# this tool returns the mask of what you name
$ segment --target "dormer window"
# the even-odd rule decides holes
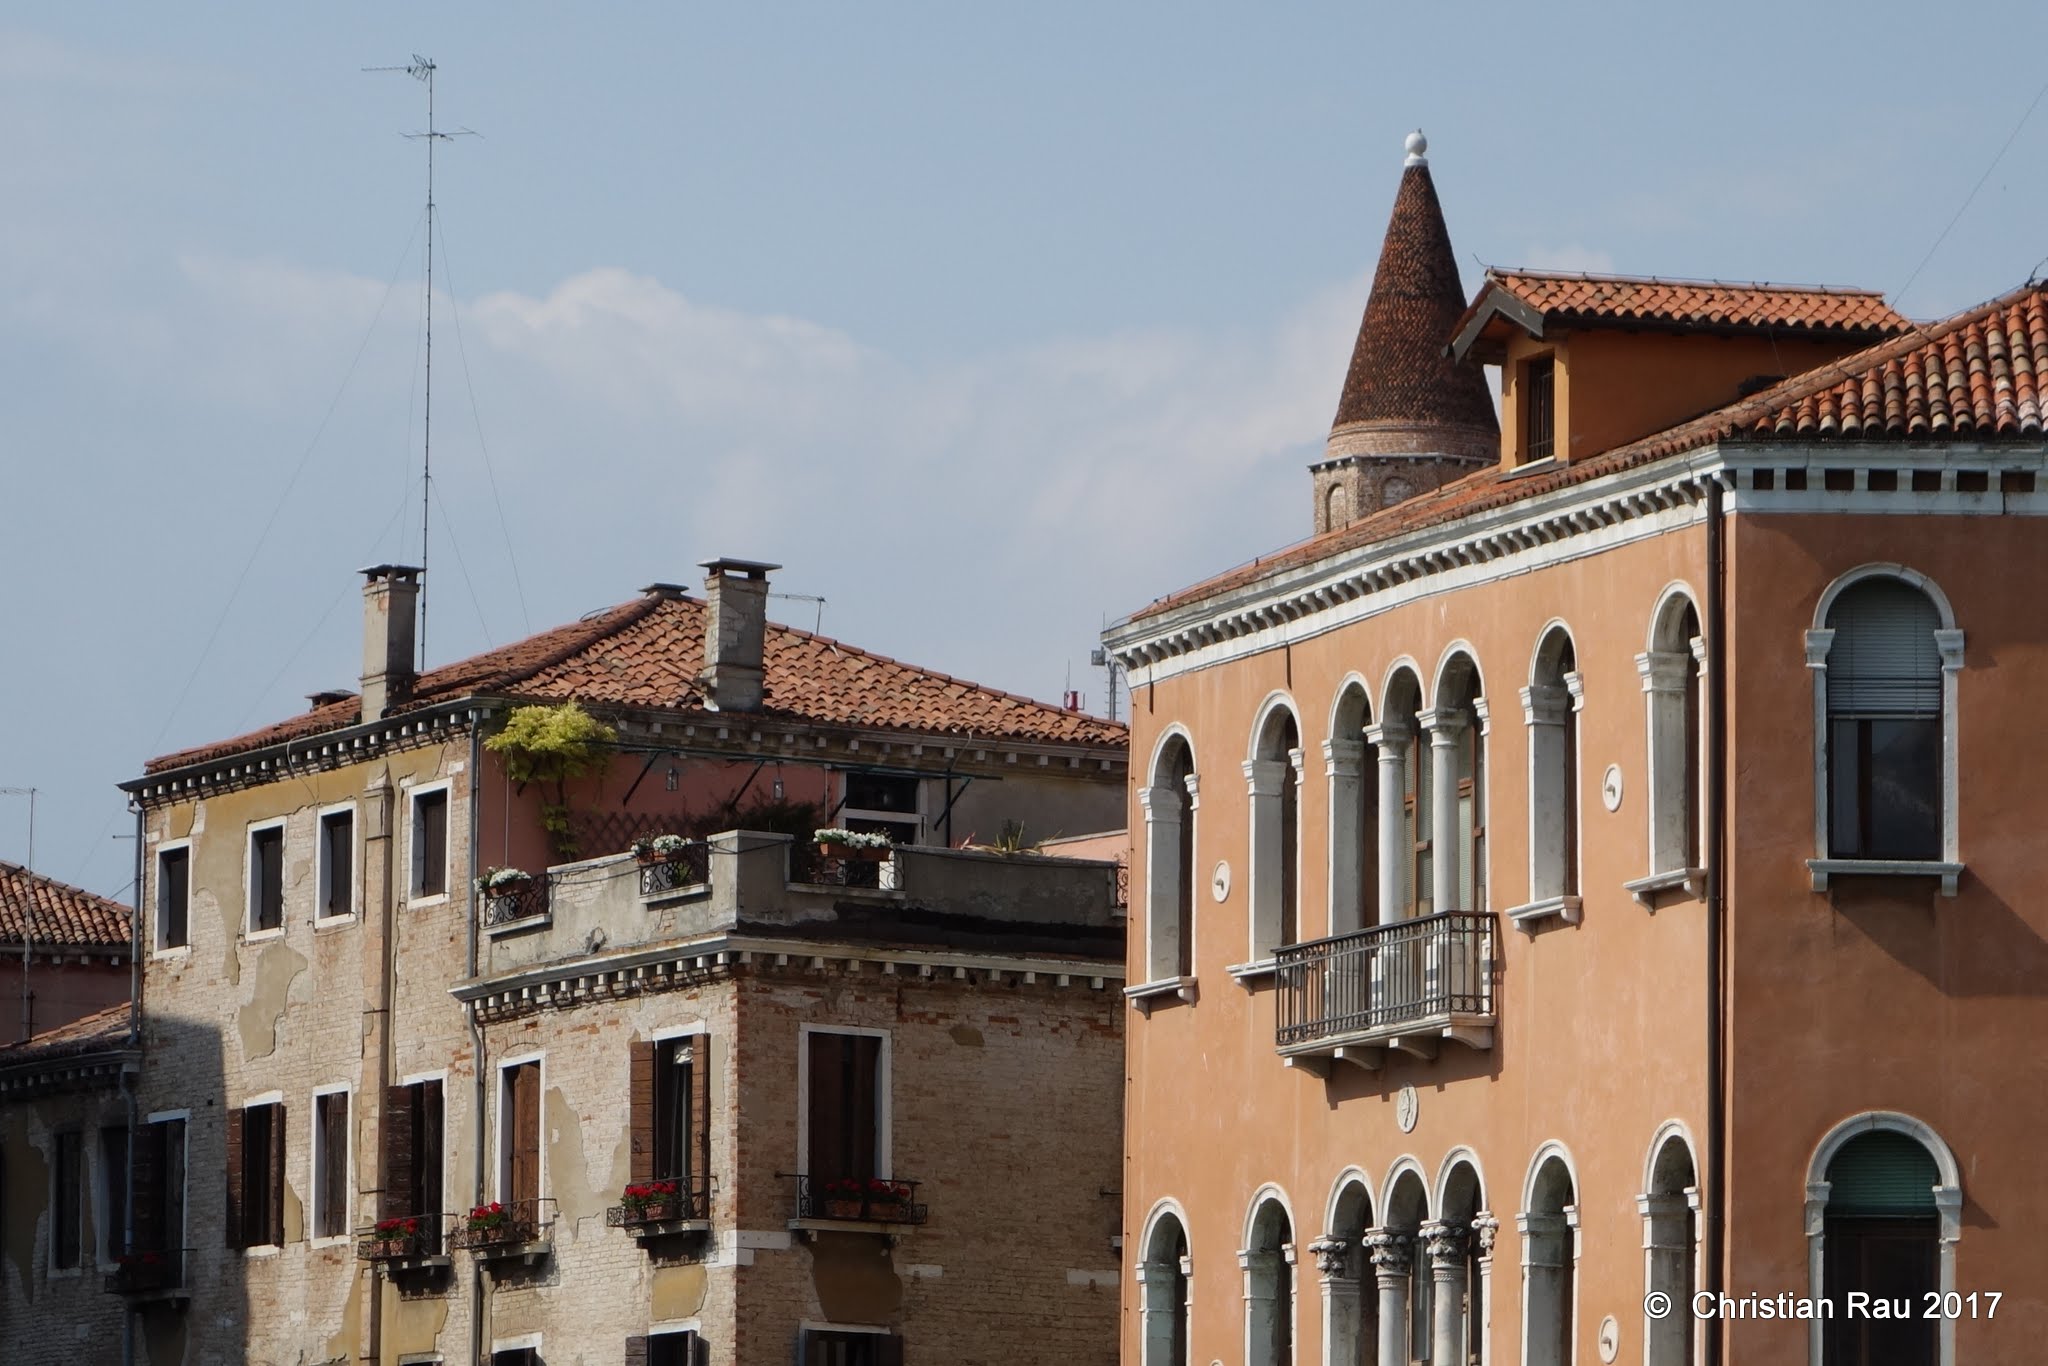
[[[1524,430],[1526,434],[1526,459],[1531,462],[1551,458],[1555,453],[1556,406],[1555,397],[1555,365],[1553,356],[1546,355],[1528,361],[1524,377]]]

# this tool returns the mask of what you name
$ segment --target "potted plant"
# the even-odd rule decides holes
[[[908,1185],[878,1178],[867,1181],[865,1193],[869,1218],[881,1221],[901,1220],[909,1203],[911,1191]]]
[[[856,1178],[842,1178],[827,1182],[824,1187],[824,1217],[832,1219],[856,1220],[863,1217],[863,1195],[866,1183]]]
[[[383,1219],[374,1224],[371,1256],[378,1258],[397,1258],[412,1254],[422,1224],[417,1217],[408,1216]]]
[[[646,1183],[630,1184],[623,1189],[622,1202],[635,1222],[659,1222],[681,1218],[683,1213],[678,1183],[672,1180],[658,1180]]]
[[[841,858],[877,861],[887,858],[892,847],[888,834],[876,831],[856,831],[837,827],[816,829],[813,836],[820,857],[835,859]]]
[[[509,1241],[513,1234],[513,1226],[510,1214],[502,1203],[495,1201],[474,1207],[467,1216],[466,1227],[477,1243],[495,1243]]]
[[[492,867],[487,869],[477,880],[477,892],[487,896],[510,896],[524,890],[533,880],[533,875],[521,869]]]
[[[681,857],[689,842],[682,836],[670,833],[651,836],[642,836],[634,841],[631,851],[641,864],[655,864],[673,861]]]

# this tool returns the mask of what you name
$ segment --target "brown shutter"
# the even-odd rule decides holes
[[[827,1033],[809,1034],[808,1083],[809,1087],[807,1171],[812,1180],[814,1196],[818,1194],[817,1183],[854,1174],[845,1170],[845,1058],[843,1046],[846,1036]]]
[[[539,1065],[534,1062],[512,1068],[513,1111],[512,1162],[512,1200],[530,1202],[539,1198],[540,1148]]]
[[[846,1121],[849,1134],[850,1175],[866,1179],[879,1175],[878,1148],[879,1111],[878,1069],[881,1039],[869,1036],[849,1036],[846,1040],[850,1057]]]
[[[132,1244],[128,1250],[163,1250],[166,1242],[163,1217],[165,1205],[163,1185],[166,1124],[156,1123],[138,1127],[131,1154],[132,1186]],[[123,1233],[113,1230],[113,1239],[118,1247]],[[114,1173],[113,1179],[120,1179],[122,1174]]]
[[[380,1117],[381,1183],[379,1203],[380,1220],[421,1213],[408,1207],[412,1203],[415,1184],[414,1088],[405,1086],[385,1087]]]
[[[648,1366],[649,1356],[649,1339],[645,1336],[634,1336],[626,1339],[624,1358],[625,1366]]]
[[[282,1248],[284,1242],[284,1206],[286,1131],[286,1108],[281,1102],[271,1106],[270,1148],[268,1166],[270,1223],[267,1241]]]
[[[689,1118],[690,1130],[689,1142],[691,1190],[708,1199],[710,1188],[711,1119],[710,1086],[712,1059],[709,1034],[702,1034],[693,1039],[690,1078]],[[708,1209],[697,1217],[708,1217]]]
[[[226,1245],[230,1247],[245,1247],[247,1242],[244,1214],[244,1182],[245,1172],[243,1144],[245,1111],[234,1109],[226,1113],[226,1147],[225,1151],[226,1191],[225,1227]]]
[[[419,1083],[415,1089],[418,1107],[413,1127],[414,1181],[410,1189],[418,1208],[407,1213],[438,1216],[443,1213],[443,1114],[442,1081],[436,1079]]]
[[[889,1335],[880,1337],[876,1340],[874,1358],[877,1366],[902,1366],[904,1357],[903,1350],[903,1341],[899,1336]]]
[[[630,1144],[629,1180],[635,1184],[649,1182],[655,1177],[657,1044],[650,1042],[631,1042],[629,1046],[629,1122]]]

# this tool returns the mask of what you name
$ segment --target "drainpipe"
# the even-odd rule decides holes
[[[1726,1130],[1726,1003],[1724,861],[1727,838],[1727,662],[1723,487],[1717,475],[1707,484],[1706,561],[1708,688],[1707,842],[1705,847],[1707,995],[1707,1167],[1711,1184],[1705,1231],[1705,1290],[1719,1297],[1725,1286],[1723,1252],[1730,1207]],[[1723,1362],[1723,1326],[1716,1315],[1705,1322],[1705,1360],[1710,1363]]]
[[[478,908],[473,904],[477,876],[481,812],[481,712],[470,711],[468,863],[465,900],[466,965],[467,977],[473,980],[478,974],[479,954]],[[474,1081],[473,1162],[472,1208],[482,1202],[485,1180],[485,1137],[487,1106],[486,1048],[474,1001],[463,1006],[472,1049]],[[471,1361],[484,1361],[483,1300],[483,1271],[477,1259],[471,1258]]]

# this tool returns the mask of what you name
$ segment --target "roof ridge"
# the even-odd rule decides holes
[[[1568,280],[1595,283],[1649,284],[1701,288],[1745,289],[1883,299],[1884,291],[1860,287],[1768,281],[1746,281],[1711,278],[1558,270],[1540,268],[1487,265],[1486,272],[1488,279],[1506,276],[1539,279]]]
[[[918,665],[803,628],[775,622],[767,623],[783,632],[832,646],[837,649],[930,678],[967,687],[983,694],[1026,705],[1063,716],[1080,716],[1086,719],[1117,725],[1124,724],[1080,712],[1073,712],[1033,698]]]

